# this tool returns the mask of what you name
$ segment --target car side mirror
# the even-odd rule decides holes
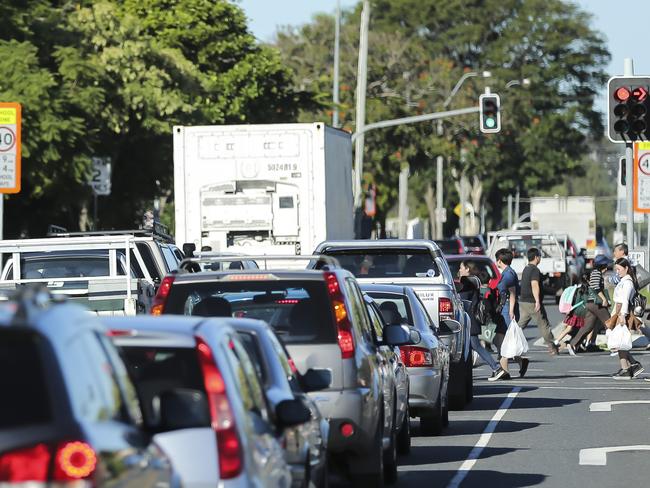
[[[204,393],[198,390],[188,389],[176,389],[163,392],[159,397],[160,426],[164,431],[200,427],[210,426],[211,420],[207,399]]]
[[[462,328],[461,324],[458,321],[449,319],[441,321],[440,326],[438,331],[440,336],[446,336],[453,335],[457,334],[461,332]]]
[[[411,335],[411,331],[410,327],[403,325],[389,325],[384,328],[383,333],[383,344],[393,347],[394,346],[400,346],[412,344]]]
[[[305,374],[301,376],[301,384],[305,392],[312,392],[326,389],[330,387],[332,380],[332,373],[330,369],[318,368],[309,368]]]
[[[311,418],[311,412],[301,399],[292,399],[290,400],[283,400],[276,406],[275,413],[280,426],[285,427],[290,427],[308,422]]]
[[[182,246],[183,253],[185,257],[190,258],[194,257],[194,253],[196,249],[196,245],[193,243],[184,243]]]

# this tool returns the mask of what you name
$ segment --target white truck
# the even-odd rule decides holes
[[[352,162],[351,137],[347,132],[329,127],[322,123],[292,124],[173,127],[174,162],[175,220],[176,243],[192,243],[199,249],[209,247],[211,251],[244,254],[262,254],[289,255],[309,253],[323,240],[353,238]]]
[[[586,259],[594,259],[596,250],[596,214],[594,197],[584,196],[571,196],[569,197],[537,197],[531,198],[530,211],[530,218],[532,230],[560,234],[566,234],[576,243],[579,248],[586,250]]]

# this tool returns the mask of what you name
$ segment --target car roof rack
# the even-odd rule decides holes
[[[139,237],[150,237],[158,238],[168,243],[174,243],[174,239],[169,232],[169,228],[158,221],[154,221],[152,228],[145,228],[129,230],[113,230],[97,231],[75,232],[69,232],[64,227],[53,225],[48,225],[47,237],[78,237],[101,236],[131,235]]]
[[[314,261],[315,266],[318,262],[322,263],[322,267],[315,269],[326,269],[341,268],[339,261],[335,257],[324,255],[295,255],[291,256],[283,255],[238,255],[236,254],[226,255],[219,253],[207,253],[203,252],[198,257],[186,258],[180,262],[178,267],[179,271],[194,272],[198,272],[203,271],[199,264],[209,264],[226,262],[247,261],[261,261],[265,262],[265,266],[263,270],[269,270],[268,261],[275,261],[284,262],[291,261]],[[250,272],[255,270],[245,270]],[[282,269],[280,268],[270,268],[273,269]]]

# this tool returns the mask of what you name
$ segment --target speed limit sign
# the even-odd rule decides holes
[[[0,103],[0,193],[17,193],[20,191],[21,163],[21,105],[17,103]]]

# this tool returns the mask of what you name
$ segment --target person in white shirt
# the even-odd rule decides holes
[[[612,310],[612,317],[616,315],[617,317],[616,325],[622,325],[627,327],[627,319],[631,311],[630,303],[634,297],[637,287],[635,272],[634,268],[627,259],[620,257],[615,262],[615,270],[620,279],[615,289],[613,298],[614,306]],[[613,379],[631,379],[639,375],[644,369],[638,361],[635,361],[629,351],[619,351],[618,352],[621,368],[618,372],[613,375]]]

